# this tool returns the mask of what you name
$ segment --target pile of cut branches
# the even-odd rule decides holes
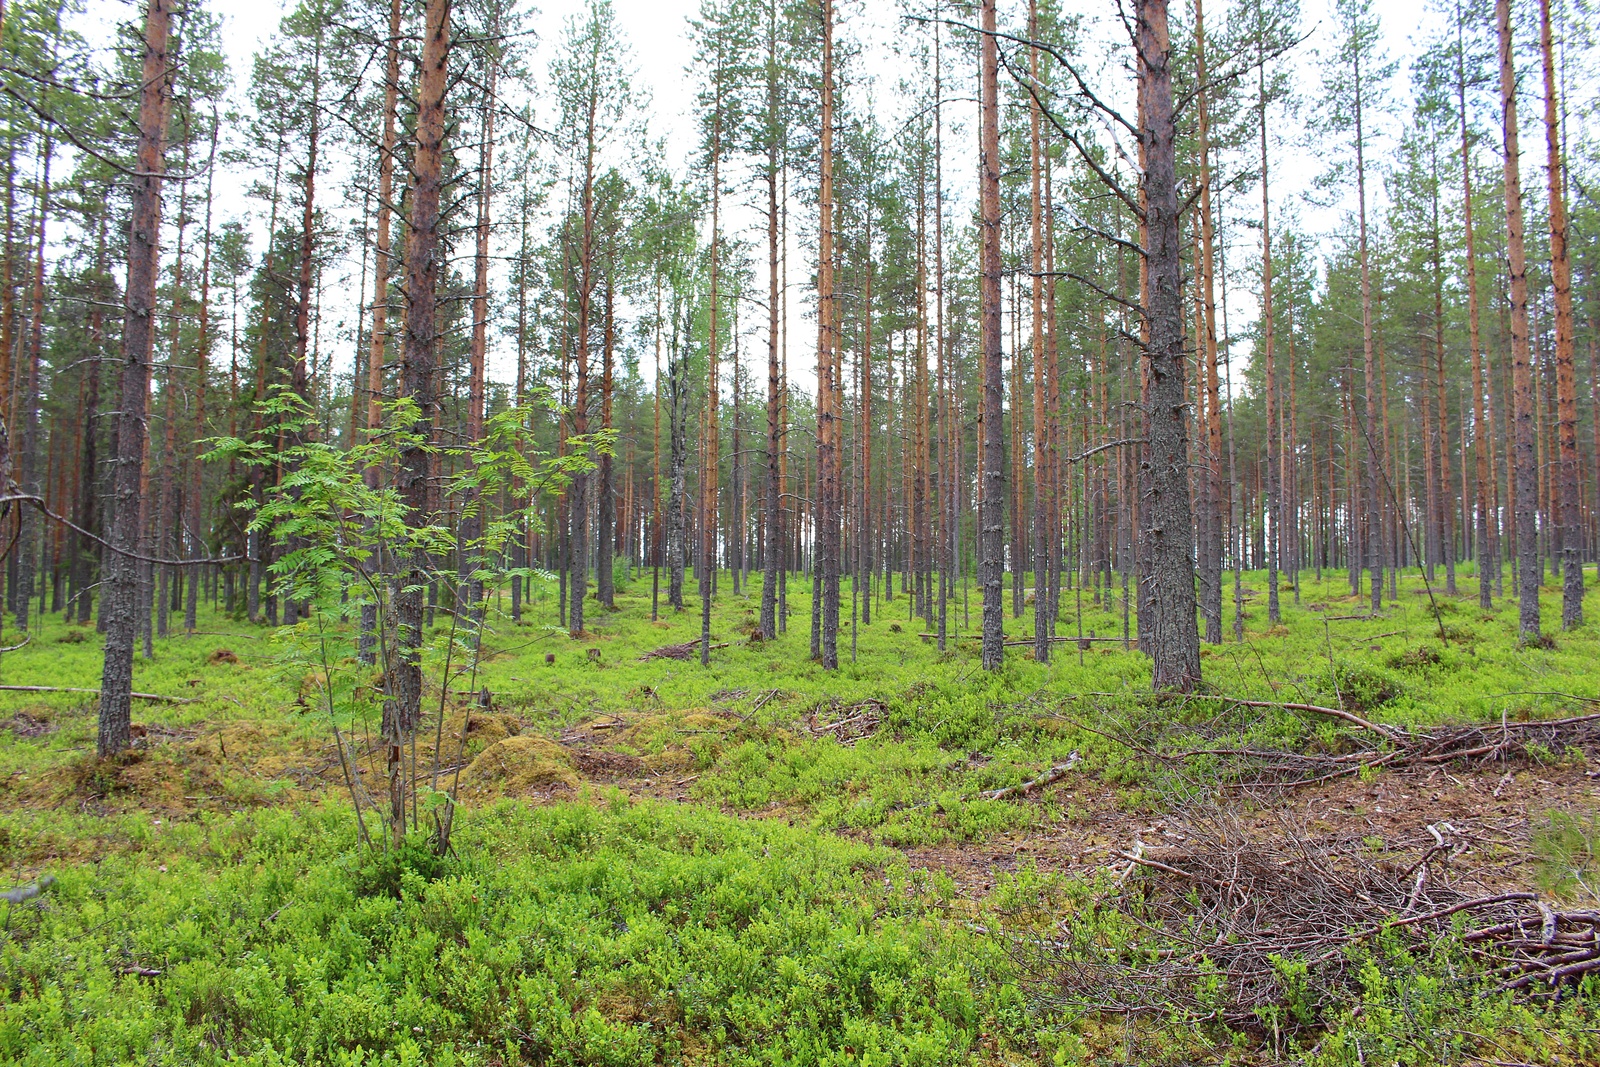
[[[1007,940],[1036,999],[1078,1009],[1214,1020],[1261,1037],[1273,1026],[1317,1027],[1359,994],[1355,964],[1363,947],[1398,943],[1419,960],[1438,953],[1478,962],[1451,971],[1487,989],[1547,997],[1600,967],[1600,912],[1556,911],[1530,891],[1476,895],[1452,876],[1448,860],[1458,845],[1436,826],[1428,828],[1434,842],[1408,867],[1372,859],[1358,837],[1317,838],[1283,820],[1270,832],[1249,832],[1233,812],[1212,804],[1192,805],[1187,820],[1168,823],[1167,845],[1116,850],[1102,887],[1049,931],[1009,929]]]
[[[1510,919],[1470,931],[1461,938],[1473,955],[1492,968],[1502,990],[1522,990],[1531,994],[1550,995],[1586,974],[1600,971],[1600,913],[1589,911],[1557,911],[1535,898]]]
[[[813,708],[806,720],[807,729],[816,737],[829,736],[848,746],[877,732],[887,711],[887,705],[882,699],[870,698],[848,705],[842,705],[835,699]]]

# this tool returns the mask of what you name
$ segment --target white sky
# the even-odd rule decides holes
[[[694,83],[684,70],[691,56],[688,21],[698,8],[698,0],[613,0],[617,21],[631,44],[636,86],[648,92],[651,105],[641,118],[647,137],[667,139],[669,164],[684,174],[693,144]],[[842,0],[844,37],[855,40],[862,54],[853,69],[861,80],[849,90],[858,101],[869,97],[889,130],[897,126],[907,106],[895,93],[895,82],[911,65],[892,46],[907,31],[892,0]],[[1304,201],[1315,177],[1327,167],[1326,147],[1304,136],[1299,118],[1282,117],[1273,124],[1285,141],[1274,148],[1274,213],[1279,220],[1293,212],[1301,229],[1326,236],[1348,212],[1354,196],[1319,207]],[[1427,30],[1441,23],[1439,15],[1414,3],[1380,3],[1387,51],[1402,64],[1390,87],[1396,114],[1378,119],[1372,158],[1381,167],[1409,105],[1409,58],[1417,54]],[[348,373],[353,353],[360,254],[359,249],[323,279],[323,315],[318,334],[324,362],[331,359],[335,373]],[[241,99],[249,76],[251,54],[272,38],[287,6],[279,0],[209,0],[224,19],[225,43]],[[947,106],[945,181],[953,218],[963,218],[975,172],[975,133],[975,106],[964,98]],[[792,381],[807,393],[812,380],[814,333],[804,281],[810,273],[811,250],[790,242],[789,356]],[[1315,100],[1320,78],[1316,52],[1330,44],[1332,0],[1303,0],[1302,25],[1312,35],[1287,62],[1299,71],[1301,100]],[[525,63],[542,84],[566,18],[582,6],[581,0],[547,0],[528,22],[540,35]],[[1068,0],[1087,20],[1085,53],[1109,54],[1107,45],[1124,40],[1111,0]],[[236,180],[219,183],[218,219],[243,218],[256,235],[255,252],[260,253],[265,229],[262,205],[241,195],[249,174],[239,173]],[[1084,65],[1106,96],[1125,101],[1132,92],[1115,67],[1088,54]],[[1229,321],[1236,336],[1246,331],[1257,310],[1255,297],[1238,286],[1229,292]],[[490,376],[505,381],[512,376],[515,358],[508,343],[491,332]],[[760,357],[762,315],[753,307],[740,316],[748,335],[741,347],[750,362]],[[760,219],[754,212],[733,207],[725,216],[724,233],[756,237]],[[1234,217],[1259,218],[1259,188],[1242,189],[1227,204]],[[1235,270],[1259,256],[1256,234],[1240,232],[1231,255]],[[320,178],[322,204],[337,210],[338,161]],[[1222,26],[1229,4],[1212,0],[1206,14],[1209,30]],[[1023,0],[1001,0],[1001,22],[1021,20]],[[111,18],[127,18],[126,2],[97,1],[117,10],[101,12]],[[800,222],[795,213],[813,210],[797,201],[791,207],[791,232]],[[1382,182],[1370,182],[1376,207],[1382,209]],[[966,58],[946,47],[947,70]],[[955,122],[964,127],[960,139],[950,134]],[[646,353],[640,366],[648,378],[650,359]],[[1241,166],[1240,160],[1223,161],[1223,169]],[[1236,355],[1245,358],[1248,346],[1241,342]],[[500,192],[499,206],[508,206],[510,197]]]

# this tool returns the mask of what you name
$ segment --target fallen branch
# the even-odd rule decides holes
[[[1174,767],[1198,758],[1219,758],[1227,762],[1214,770],[1223,788],[1288,787],[1320,783],[1369,769],[1515,760],[1539,760],[1551,751],[1600,748],[1600,711],[1554,719],[1501,720],[1425,729],[1377,724],[1342,708],[1303,703],[1243,699],[1224,696],[1173,697],[1157,698],[1169,700],[1222,700],[1225,712],[1205,726],[1174,722],[1156,731],[1156,736],[1135,737],[1122,730],[1098,730],[1068,718],[1076,727],[1102,735],[1152,760]],[[1229,732],[1244,728],[1243,724],[1220,725],[1231,708],[1264,708],[1306,713],[1334,719],[1355,729],[1341,740],[1344,751],[1272,749],[1247,744],[1218,744]],[[1507,779],[1503,779],[1493,794],[1498,797]],[[1081,694],[1087,696],[1117,697],[1121,694]]]
[[[1137,648],[1137,638],[1124,638],[1119,636],[1097,637],[1079,637],[1068,635],[1049,637],[1050,643],[1075,644],[1084,649],[1093,644],[1099,643],[1116,644],[1126,644],[1133,648]],[[1007,647],[1033,647],[1036,643],[1032,637],[1002,642]],[[971,639],[981,642],[981,635]]]
[[[1057,765],[1045,774],[1027,782],[981,793],[982,798],[993,800],[999,800],[1014,796],[1024,795],[1034,790],[1048,786],[1062,779],[1075,768],[1081,757],[1075,750],[1064,763]]]
[[[101,689],[86,688],[16,685],[0,685],[0,691],[43,693],[80,693],[100,696]],[[133,692],[129,694],[132,699],[179,704],[194,703],[196,698],[183,698],[140,692]]]
[[[869,720],[869,716],[863,713],[820,726],[815,728],[816,732],[823,733],[835,731],[854,724]]]
[[[20,904],[39,895],[55,883],[56,879],[54,875],[47,875],[43,876],[36,881],[7,891],[0,892],[0,899],[14,905]]]
[[[1195,874],[1144,856],[1139,854],[1117,851],[1116,855],[1135,864],[1162,871],[1202,884],[1221,889],[1221,883],[1209,877]]]
[[[1249,700],[1224,696],[1217,698],[1239,706],[1269,709],[1279,709],[1305,712],[1339,719],[1357,727],[1386,737],[1398,739],[1404,735],[1403,731],[1373,723],[1342,709],[1310,704]]]
[[[1462,901],[1452,905],[1425,913],[1378,924],[1346,938],[1347,943],[1357,942],[1377,935],[1385,931],[1442,919],[1463,911],[1484,909],[1498,904],[1528,901],[1537,902],[1537,893],[1521,891],[1505,893]],[[1474,940],[1470,933],[1464,940]],[[1505,924],[1512,927],[1518,924]]]

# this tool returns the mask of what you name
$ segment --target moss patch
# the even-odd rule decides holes
[[[504,738],[490,745],[461,772],[461,793],[464,798],[482,801],[499,797],[514,797],[576,786],[578,778],[572,758],[563,747],[547,738],[529,735]]]

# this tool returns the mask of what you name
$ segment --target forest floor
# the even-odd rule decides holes
[[[579,642],[555,627],[553,592],[545,589],[516,626],[495,598],[480,662],[466,669],[428,663],[427,716],[414,755],[423,779],[461,797],[453,854],[438,860],[420,843],[383,854],[361,848],[331,723],[355,743],[361,779],[382,794],[372,672],[345,658],[323,674],[316,620],[276,632],[212,612],[135,663],[135,703],[135,751],[115,764],[95,761],[93,693],[0,691],[0,856],[9,886],[54,877],[38,897],[0,908],[0,1063],[518,1064],[1569,1063],[1599,1062],[1600,915],[1600,675],[1600,587],[1591,586],[1586,624],[1537,651],[1517,647],[1515,601],[1481,612],[1470,565],[1454,598],[1410,570],[1376,617],[1335,571],[1282,591],[1283,623],[1267,627],[1264,574],[1245,574],[1246,640],[1228,642],[1204,648],[1206,696],[1152,699],[1147,660],[1121,643],[1121,600],[1068,591],[1051,664],[1019,643],[993,675],[977,666],[978,597],[952,603],[949,650],[941,654],[899,590],[851,634],[848,603],[837,673],[810,661],[808,586],[790,581],[788,633],[756,640],[759,586],[735,594],[726,573],[714,611],[712,663],[646,655],[699,637],[699,603],[651,622],[650,574],[632,578]],[[91,689],[99,685],[100,637],[53,617],[25,647],[0,657],[0,684]],[[1031,632],[1032,605],[1006,628],[1019,641]],[[1545,619],[1559,620],[1559,590],[1544,590]],[[329,715],[324,678],[343,696]]]

